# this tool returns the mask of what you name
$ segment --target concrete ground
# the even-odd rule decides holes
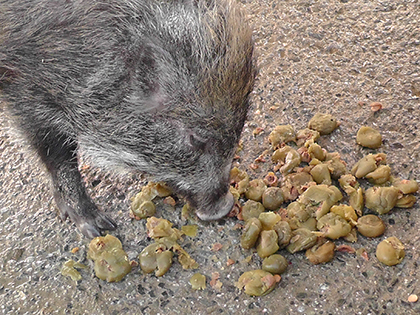
[[[410,209],[395,209],[390,213],[382,216],[387,226],[386,234],[376,239],[360,238],[352,247],[366,249],[369,260],[353,254],[338,253],[332,262],[321,265],[311,265],[302,252],[294,255],[281,251],[290,263],[277,288],[265,297],[248,297],[233,285],[244,271],[260,267],[261,261],[253,251],[243,250],[239,244],[240,231],[232,228],[238,221],[232,218],[210,223],[200,222],[193,218],[186,222],[180,219],[181,201],[174,210],[159,201],[157,214],[172,221],[176,227],[192,223],[198,224],[199,232],[196,238],[186,238],[182,245],[200,265],[198,271],[208,277],[207,288],[203,291],[192,291],[188,280],[196,271],[183,270],[176,261],[167,274],[160,278],[135,270],[118,283],[107,283],[95,277],[91,269],[82,272],[83,279],[77,283],[59,273],[62,264],[70,258],[86,263],[86,247],[90,241],[77,232],[73,226],[58,219],[44,170],[36,159],[24,153],[25,149],[11,127],[2,110],[0,116],[0,267],[0,314],[262,314],[420,314],[420,302],[408,303],[410,294],[420,295],[420,282],[418,273],[420,232],[420,207],[418,202]],[[262,178],[268,170],[268,163],[262,163],[255,171],[248,166],[268,147],[267,135],[278,124],[292,124],[297,129],[303,128],[315,112],[329,112],[337,117],[341,125],[332,135],[322,137],[319,143],[329,151],[339,151],[349,167],[366,154],[372,152],[386,152],[394,175],[404,178],[420,180],[420,52],[420,1],[374,1],[370,0],[302,1],[255,0],[242,2],[254,28],[260,71],[253,98],[253,108],[243,134],[243,149],[240,159],[234,164],[248,171],[252,178]],[[145,221],[133,221],[128,217],[129,200],[142,186],[139,175],[117,177],[94,170],[87,170],[85,178],[95,202],[111,217],[118,222],[119,227],[113,234],[121,240],[131,260],[152,241],[145,236]],[[401,264],[390,268],[382,264],[375,257],[376,244],[388,236],[397,236],[406,247],[406,256]],[[376,151],[360,148],[355,142],[355,135],[361,125],[372,126],[380,131],[384,139],[382,147]],[[212,288],[208,282],[214,272],[220,273],[221,288]],[[374,114],[368,106],[373,101],[381,102],[384,108]],[[252,131],[258,126],[265,131],[254,138]],[[211,250],[214,243],[221,243],[224,247],[218,251]],[[228,258],[235,260],[235,265],[225,266]],[[72,255],[71,249],[78,246],[80,251]],[[243,260],[252,254],[249,264]]]

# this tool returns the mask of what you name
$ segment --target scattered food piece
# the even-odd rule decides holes
[[[265,208],[271,210],[276,210],[280,208],[284,201],[283,191],[278,187],[269,187],[263,192],[262,197],[262,203],[264,207]]]
[[[348,221],[351,226],[355,226],[358,219],[358,217],[353,207],[343,204],[338,204],[340,205],[335,205],[331,207],[330,212],[334,213],[340,216],[347,221]]]
[[[181,231],[187,236],[192,237],[196,237],[198,232],[198,226],[196,225],[186,225],[181,227]]]
[[[309,230],[305,228],[299,228],[297,229],[292,231],[292,236],[289,244],[286,248],[289,253],[295,253],[299,251],[305,250],[315,245],[317,241],[317,236]]]
[[[321,235],[328,238],[333,239],[337,239],[345,236],[349,234],[351,230],[351,225],[343,218],[341,216],[331,212],[330,212],[318,219],[317,226],[318,230],[322,233]]]
[[[273,254],[265,258],[264,259],[262,263],[262,269],[271,273],[272,274],[282,274],[287,269],[288,265],[288,263],[286,259],[281,255],[277,254]]]
[[[365,203],[364,200],[363,190],[360,186],[356,191],[350,194],[349,195],[349,203],[355,210],[359,217],[363,215],[364,203]]]
[[[338,188],[332,185],[315,185],[311,186],[299,197],[298,202],[304,204],[308,211],[312,211],[317,220],[318,220],[330,211],[331,207],[343,198],[342,194]]]
[[[259,219],[257,218],[251,218],[246,222],[241,238],[241,246],[245,249],[249,249],[255,246],[259,236],[262,229],[262,225]]]
[[[163,203],[171,206],[174,207],[176,206],[176,202],[174,198],[170,196],[166,197],[163,201]]]
[[[382,144],[382,138],[381,134],[377,130],[367,126],[362,126],[357,133],[356,138],[356,143],[360,145],[368,148],[375,149],[379,148]]]
[[[273,230],[277,233],[278,239],[278,244],[280,249],[286,247],[289,243],[292,236],[292,231],[290,226],[288,222],[286,221],[279,221],[273,226]]]
[[[213,272],[212,275],[211,279],[210,284],[212,287],[215,287],[220,276],[219,272]]]
[[[146,227],[148,231],[148,236],[155,239],[157,238],[166,237],[171,237],[175,239],[176,240],[181,236],[182,232],[174,228],[172,228],[172,223],[165,219],[158,218],[154,217],[151,217],[147,219]]]
[[[272,158],[271,158],[273,162],[278,163],[276,167],[274,169],[275,171],[280,170],[280,172],[284,175],[285,175],[293,171],[294,168],[298,166],[301,162],[301,156],[296,150],[289,146],[285,146],[278,149],[272,154]]]
[[[78,281],[82,279],[82,277],[81,275],[75,268],[79,269],[83,268],[84,269],[88,268],[87,266],[78,262],[76,262],[73,260],[69,260],[64,263],[61,269],[61,274],[64,276],[69,276],[74,281]]]
[[[184,232],[181,231],[172,227],[172,223],[167,220],[153,217],[147,219],[146,227],[148,230],[148,235],[155,239],[156,243],[152,244],[147,247],[147,251],[142,252],[139,257],[141,266],[142,264],[142,259],[148,267],[143,271],[147,272],[151,272],[157,268],[156,273],[157,277],[162,275],[170,268],[172,261],[173,253],[175,253],[177,258],[183,269],[194,269],[198,268],[198,264],[178,243],[179,240]],[[188,228],[183,228],[193,236],[197,229],[190,225]]]
[[[259,179],[254,179],[249,182],[248,187],[245,193],[246,198],[249,199],[253,200],[258,202],[262,200],[262,195],[263,193],[266,189],[267,188],[263,180]]]
[[[356,250],[352,247],[348,245],[343,244],[338,246],[337,246],[335,250],[340,252],[344,252],[353,254],[356,253]]]
[[[158,183],[150,182],[145,186],[143,186],[142,190],[137,195],[132,198],[132,202],[130,208],[130,216],[138,220],[153,216],[156,210],[156,207],[152,201],[156,197],[167,197],[172,194],[171,189],[164,183]]]
[[[174,253],[177,255],[178,262],[180,263],[183,269],[197,269],[198,267],[198,263],[180,246],[177,242],[178,238],[168,237],[157,238],[156,242],[159,243],[163,244]]]
[[[269,211],[268,212],[264,212],[260,214],[258,218],[260,221],[262,225],[262,229],[265,230],[272,230],[275,224],[276,224],[283,219],[281,217],[278,213],[275,212]]]
[[[81,249],[78,247],[74,247],[73,249],[72,247],[71,253],[75,254],[76,253]]]
[[[195,273],[190,279],[190,283],[191,285],[193,290],[204,290],[206,287],[206,277],[203,275],[199,273]]]
[[[410,194],[410,195],[399,196],[395,205],[395,207],[402,208],[411,208],[417,200],[417,199],[415,196]]]
[[[346,174],[344,175],[343,175],[338,179],[340,186],[345,192],[346,194],[350,195],[350,194],[355,192],[359,187],[360,186],[355,177],[351,174]]]
[[[260,214],[264,212],[265,210],[264,206],[259,202],[252,200],[247,200],[243,206],[242,205],[241,216],[244,221],[247,221],[252,218],[258,218]]]
[[[326,242],[322,244],[318,244],[310,248],[306,251],[306,256],[308,259],[312,264],[318,264],[325,263],[331,261],[334,257],[335,243],[331,241],[326,241]]]
[[[396,204],[398,199],[399,193],[399,189],[395,187],[379,187],[375,186],[370,188],[366,190],[365,195],[365,206],[369,209],[373,210],[379,214],[384,214],[389,212]]]
[[[278,182],[278,177],[273,172],[269,172],[264,179],[264,183],[268,186],[273,187],[277,186]]]
[[[250,169],[255,170],[259,168],[259,165],[255,163],[251,163],[249,166],[249,168],[252,168]]]
[[[409,180],[397,178],[393,178],[391,179],[392,183],[392,186],[397,188],[398,189],[404,194],[412,194],[416,193],[419,189],[419,185],[417,181],[415,180]]]
[[[147,218],[153,216],[156,212],[156,208],[155,204],[151,201],[150,200],[146,200],[140,203],[134,202],[133,201],[130,213],[131,217],[137,220],[139,220]]]
[[[361,159],[355,164],[351,170],[351,173],[357,178],[361,178],[374,171],[377,169],[378,165],[385,164],[386,164],[386,155],[382,153],[377,153],[379,154],[369,154]]]
[[[329,114],[316,113],[314,116],[309,122],[308,124],[308,128],[311,129],[318,131],[321,135],[325,135],[330,133],[336,129],[339,125],[335,117]]]
[[[384,184],[390,180],[391,176],[391,169],[389,165],[379,165],[377,169],[372,172],[371,172],[364,176],[373,184],[377,185],[381,185]]]
[[[132,266],[133,268],[138,266],[139,264],[137,261],[134,260],[130,261],[131,268]]]
[[[332,184],[331,175],[329,167],[327,164],[320,163],[320,164],[315,165],[310,172],[314,180],[317,184],[321,184],[330,185]]]
[[[95,275],[102,280],[106,280],[108,282],[117,282],[130,272],[132,268],[127,255],[123,249],[120,241],[115,237],[111,235],[107,235],[103,237],[96,237],[90,242],[87,256],[94,261],[94,265]]]
[[[277,233],[273,230],[265,230],[261,231],[257,246],[257,252],[260,257],[263,258],[267,257],[273,254],[278,251],[279,248],[278,243],[278,238]]]
[[[370,214],[360,217],[357,221],[357,229],[359,233],[366,237],[377,237],[383,234],[385,230],[385,225],[382,219],[375,215]]]
[[[231,170],[230,175],[230,183],[235,185],[233,186],[238,190],[239,194],[242,194],[246,192],[250,180],[248,174],[244,171],[239,170],[239,169],[235,167]]]
[[[378,260],[386,265],[391,266],[398,264],[402,261],[405,256],[405,252],[404,247],[400,240],[395,237],[389,237],[378,244],[376,251],[376,256]]]
[[[215,245],[214,243],[211,250],[214,252],[216,252],[223,248],[223,245],[219,243],[215,243]]]
[[[143,272],[148,273],[155,271],[155,275],[158,277],[163,276],[169,269],[172,264],[173,253],[169,249],[165,244],[153,243],[145,248],[140,254],[139,257],[140,266]]]
[[[349,234],[343,237],[343,238],[346,242],[355,243],[358,241],[357,231],[356,228],[352,228],[352,229]]]
[[[320,138],[320,134],[318,131],[307,128],[300,130],[296,133],[296,143],[298,147],[304,146],[306,147],[315,142]]]
[[[360,248],[356,250],[356,254],[357,256],[361,256],[365,261],[368,261],[369,259],[368,254],[365,248]]]
[[[181,217],[183,220],[187,220],[190,216],[192,208],[188,203],[185,203],[181,210]]]
[[[263,132],[264,130],[264,128],[260,127],[258,127],[253,130],[253,135],[256,136]]]
[[[291,125],[279,125],[275,127],[273,131],[269,134],[268,139],[271,144],[273,148],[284,143],[295,141],[296,137],[296,135],[294,129]]]
[[[272,291],[277,283],[280,281],[281,277],[277,275],[275,276],[268,272],[264,270],[259,269],[257,270],[247,271],[241,275],[236,285],[241,291],[243,288],[245,293],[252,296],[262,296]]]

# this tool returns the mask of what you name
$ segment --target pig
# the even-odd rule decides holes
[[[116,223],[99,211],[85,190],[79,171],[77,154],[79,150],[90,164],[109,170],[134,170],[151,174],[154,180],[166,182],[175,192],[187,198],[201,220],[216,220],[229,213],[235,201],[229,190],[229,177],[231,165],[250,105],[250,97],[257,73],[252,32],[242,11],[234,0],[0,0],[0,94],[17,128],[22,131],[50,174],[54,199],[62,219],[69,218],[86,237],[93,238],[108,230],[116,229]]]

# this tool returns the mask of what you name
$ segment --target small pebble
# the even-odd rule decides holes
[[[413,294],[408,297],[408,302],[413,303],[417,302],[418,300],[418,296],[415,294]]]
[[[380,110],[384,107],[383,106],[381,103],[377,102],[372,102],[370,105],[371,111],[375,112]]]

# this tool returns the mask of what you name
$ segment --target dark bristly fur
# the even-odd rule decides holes
[[[115,223],[99,212],[87,195],[81,181],[77,165],[76,150],[81,149],[90,161],[101,167],[135,169],[149,173],[157,180],[165,181],[191,202],[201,219],[217,219],[229,212],[233,202],[232,196],[228,191],[229,168],[248,111],[249,95],[253,87],[256,72],[254,63],[251,33],[242,14],[233,0],[0,0],[0,88],[12,115],[42,159],[51,175],[55,200],[63,218],[69,217],[85,235],[91,237],[99,235],[102,230],[115,228]]]

